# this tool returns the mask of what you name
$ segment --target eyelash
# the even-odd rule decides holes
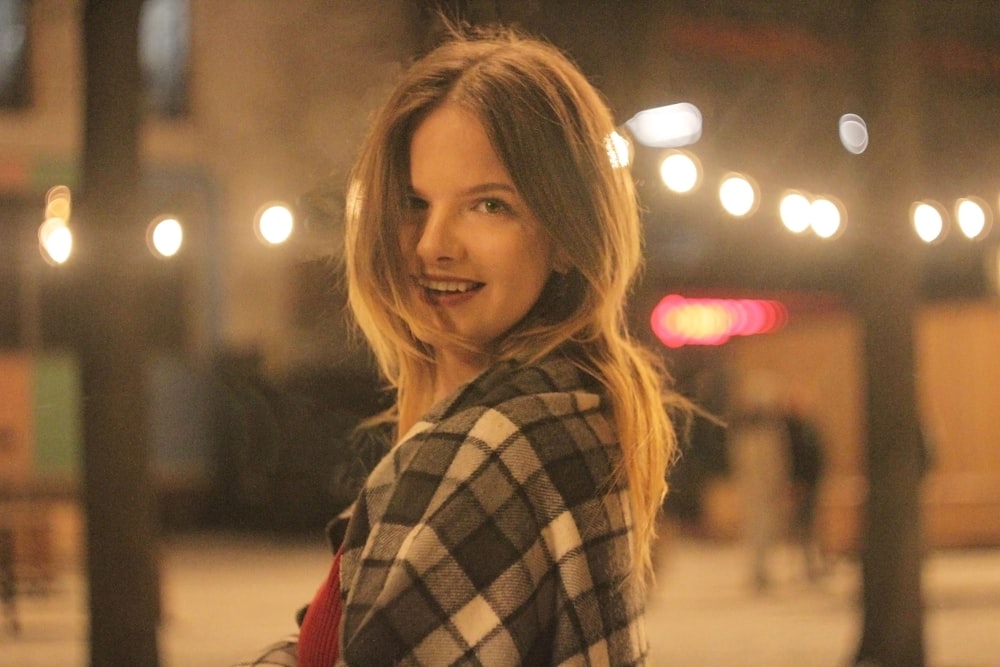
[[[514,211],[513,207],[503,200],[498,198],[491,197],[482,199],[475,202],[471,208],[475,211],[479,211],[488,215],[496,215],[503,214],[512,215]],[[414,195],[409,195],[405,200],[404,205],[407,210],[416,211],[426,210],[428,207],[428,203],[419,197]]]
[[[509,214],[513,213],[513,209],[503,200],[495,198],[487,198],[477,202],[473,209],[478,210],[482,209],[484,213],[492,215],[501,214]],[[496,207],[492,209],[492,211],[490,207]]]

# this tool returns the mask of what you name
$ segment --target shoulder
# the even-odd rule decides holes
[[[462,389],[454,400],[423,429],[425,435],[448,437],[461,435],[490,446],[498,446],[516,435],[523,440],[543,442],[559,441],[583,444],[592,443],[606,445],[615,440],[611,420],[611,404],[606,399],[601,385],[564,357],[551,357],[532,365],[502,364],[484,374]]]
[[[514,362],[503,362],[490,369],[461,390],[451,406],[451,412],[475,406],[493,409],[529,420],[537,417],[554,414],[559,415],[580,411],[599,409],[603,401],[604,388],[601,384],[566,357],[558,355],[551,355],[534,364],[518,364]]]
[[[592,502],[614,486],[614,472],[620,461],[620,450],[609,403],[597,387],[570,368],[557,368],[548,365],[521,368],[510,373],[504,388],[485,395],[479,401],[456,410],[423,434],[430,440],[455,442],[457,450],[453,474],[467,480],[492,481],[487,486],[503,486],[502,479],[521,488],[525,499],[544,514],[554,516],[560,511]],[[518,392],[507,391],[516,385]]]

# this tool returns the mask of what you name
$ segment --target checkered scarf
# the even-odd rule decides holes
[[[496,366],[435,407],[374,469],[360,494],[346,532],[341,572],[344,613],[341,629],[341,664],[360,665],[643,665],[647,648],[641,596],[630,583],[630,516],[627,489],[612,473],[620,455],[607,401],[601,399],[601,386],[563,358],[554,356],[537,365],[523,368],[507,362]]]

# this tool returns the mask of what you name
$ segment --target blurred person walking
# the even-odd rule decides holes
[[[753,372],[742,378],[737,389],[726,436],[728,452],[741,503],[742,523],[742,537],[747,547],[751,584],[757,592],[765,592],[773,582],[771,560],[775,547],[788,531],[788,499],[790,472],[788,431],[781,405],[778,381],[767,373]]]
[[[821,542],[817,533],[816,516],[820,485],[825,467],[825,459],[822,440],[818,428],[806,414],[802,406],[793,399],[785,416],[790,461],[793,505],[792,528],[793,536],[801,549],[807,578],[811,581],[815,581],[826,572],[827,565]]]

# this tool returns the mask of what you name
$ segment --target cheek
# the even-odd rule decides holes
[[[539,234],[535,238],[530,244],[530,251],[534,255],[533,260],[539,274],[543,276],[543,282],[548,279],[549,274],[554,270],[558,270],[558,261],[559,255],[553,242],[546,236]]]
[[[395,233],[396,239],[388,239],[389,245],[395,245],[399,252],[402,259],[407,262],[411,261],[415,254],[417,239],[416,231],[412,225],[404,225]],[[391,231],[386,234],[392,235]]]
[[[525,250],[526,254],[530,259],[528,266],[519,265],[516,270],[523,279],[531,282],[524,286],[530,288],[525,291],[526,297],[529,293],[533,302],[539,297],[553,270],[553,254],[549,248],[539,241],[537,245],[533,245]]]

